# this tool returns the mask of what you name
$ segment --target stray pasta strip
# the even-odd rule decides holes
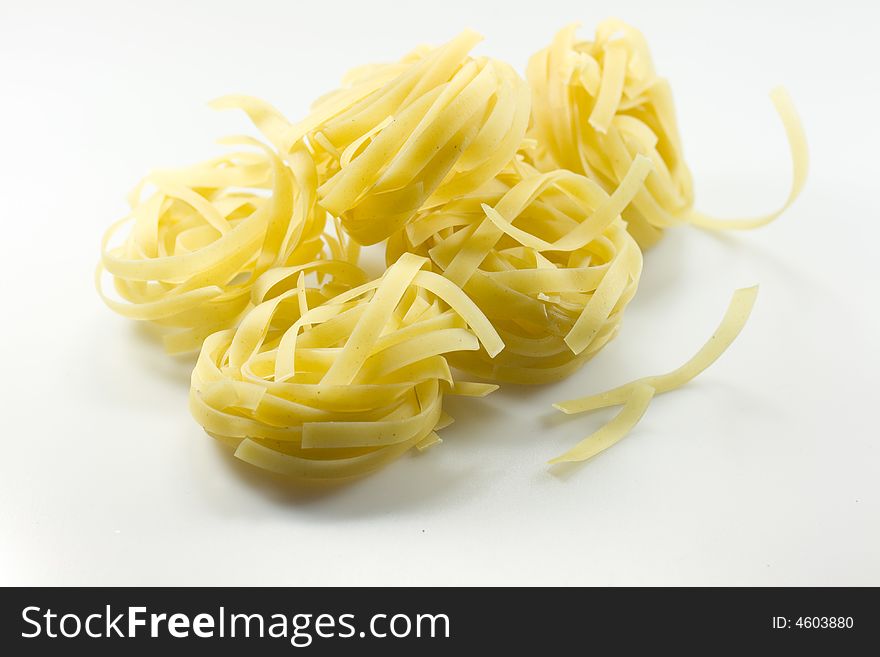
[[[623,404],[619,414],[596,432],[584,439],[569,451],[551,460],[551,464],[583,461],[610,447],[628,434],[640,420],[654,396],[681,387],[705,370],[721,356],[740,333],[747,321],[757,297],[758,286],[736,290],[719,326],[710,338],[694,356],[680,367],[666,374],[645,377],[602,393],[555,404],[555,408],[567,414],[575,414]]]
[[[804,132],[792,102],[783,88],[773,90],[771,97],[787,133],[793,168],[792,184],[788,198],[780,209],[757,218],[721,220],[695,210],[692,176],[684,160],[669,82],[656,75],[647,43],[639,31],[614,18],[599,24],[593,41],[577,41],[575,24],[558,32],[551,45],[530,58],[527,74],[533,97],[532,125],[527,136],[534,140],[533,161],[539,169],[547,171],[562,167],[587,176],[609,190],[616,188],[636,154],[650,158],[654,167],[644,186],[624,215],[629,229],[644,250],[661,238],[663,228],[688,222],[709,229],[751,229],[773,221],[792,204],[802,190],[808,170],[808,151]]]
[[[275,267],[309,262],[322,257],[356,261],[357,252],[343,235],[325,235],[326,214],[316,206],[316,171],[311,157],[303,147],[288,155],[286,164],[270,149],[254,139],[243,137],[224,140],[226,144],[255,147],[256,151],[241,150],[183,169],[159,171],[146,177],[131,194],[131,214],[107,230],[102,247],[102,259],[96,271],[96,286],[106,305],[123,316],[177,329],[164,334],[166,347],[170,352],[197,351],[207,335],[235,325],[250,305],[251,286],[259,275]],[[110,273],[121,302],[103,293],[102,275],[105,270]],[[109,244],[123,227],[129,231],[124,241],[116,247]],[[143,199],[145,187],[155,190]]]
[[[643,262],[640,251],[619,215],[635,195],[651,168],[651,162],[639,155],[617,189],[610,196],[599,185],[585,177],[562,169],[542,174],[524,163],[517,163],[480,190],[423,213],[389,241],[387,252],[390,261],[407,251],[429,257],[433,266],[446,278],[463,289],[492,322],[507,346],[496,358],[484,351],[458,353],[450,357],[452,365],[487,379],[522,384],[546,383],[568,376],[605,345],[616,334],[625,307],[636,292]]]
[[[452,352],[482,348],[495,355],[504,347],[498,335],[473,302],[462,291],[437,274],[424,270],[426,259],[406,253],[381,277],[312,306],[315,295],[304,286],[305,271],[270,272],[255,285],[261,302],[244,317],[238,328],[215,333],[206,340],[193,373],[190,400],[191,413],[209,434],[234,448],[236,457],[264,469],[299,479],[344,479],[370,472],[414,447],[424,449],[439,441],[436,431],[452,422],[442,411],[443,395],[483,396],[496,389],[497,385],[454,382],[446,357]]]

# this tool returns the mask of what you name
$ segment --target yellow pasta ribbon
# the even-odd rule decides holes
[[[551,460],[551,464],[582,461],[590,458],[610,447],[628,434],[640,420],[655,395],[681,387],[705,370],[724,353],[745,326],[757,297],[758,286],[736,290],[719,326],[710,338],[694,356],[679,368],[665,374],[645,377],[602,393],[554,404],[555,408],[567,414],[575,414],[623,404],[623,408],[612,420],[562,455]]]
[[[549,47],[532,56],[526,73],[533,94],[532,121],[528,135],[535,145],[531,152],[534,165],[547,172],[561,167],[588,176],[609,191],[617,186],[637,154],[649,158],[654,166],[643,187],[624,214],[629,230],[644,249],[656,243],[665,227],[687,223],[711,229],[750,229],[772,222],[794,202],[804,186],[808,169],[808,150],[803,128],[789,96],[781,87],[771,92],[771,99],[783,123],[789,143],[793,170],[790,194],[781,208],[760,217],[728,220],[718,219],[695,210],[692,177],[684,159],[669,82],[656,75],[648,45],[639,30],[613,18],[599,24],[593,41],[577,41],[575,24],[560,30]]]

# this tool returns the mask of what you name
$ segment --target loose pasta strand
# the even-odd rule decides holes
[[[681,387],[705,370],[723,354],[743,329],[749,317],[757,297],[758,286],[736,290],[718,328],[698,352],[683,365],[665,374],[645,377],[602,393],[554,404],[554,408],[568,414],[583,413],[602,408],[623,404],[623,409],[612,420],[562,455],[551,460],[551,464],[586,460],[610,447],[628,434],[640,420],[654,396]]]

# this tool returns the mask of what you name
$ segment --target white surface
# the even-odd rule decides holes
[[[876,108],[880,105],[875,11],[865,1],[827,3],[469,2],[298,2],[97,4],[5,2],[0,10],[2,285],[3,450],[0,466],[0,584],[880,584],[880,453],[877,439],[878,225]],[[789,175],[782,132],[766,93],[784,81],[804,117],[814,161],[807,190],[794,209],[773,226],[751,233],[713,236],[689,229],[673,231],[647,258],[643,282],[618,338],[578,375],[554,387],[505,390],[483,401],[451,401],[457,423],[443,432],[444,444],[343,489],[312,494],[297,491],[236,462],[199,429],[187,412],[188,363],[172,360],[140,329],[101,306],[91,283],[102,229],[125,211],[124,194],[149,168],[190,162],[216,152],[214,138],[247,129],[243,116],[209,111],[205,102],[228,91],[260,94],[296,118],[351,65],[395,58],[420,42],[440,42],[469,25],[488,36],[480,51],[507,59],[519,67],[565,23],[582,20],[586,34],[607,15],[618,15],[645,30],[661,72],[671,79],[701,208],[727,215],[765,210],[783,198]],[[607,413],[550,425],[550,403],[679,365],[711,334],[734,288],[756,282],[763,286],[752,320],[728,354],[690,386],[656,399],[638,430],[613,449],[563,477],[549,473],[544,463],[601,424]]]

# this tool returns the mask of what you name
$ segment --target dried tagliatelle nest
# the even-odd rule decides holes
[[[789,96],[779,89],[771,94],[786,130],[793,162],[792,189],[782,209],[762,217],[721,221],[695,211],[693,187],[676,121],[669,83],[656,75],[645,38],[629,25],[611,19],[600,24],[592,41],[577,41],[575,26],[565,28],[529,62],[526,81],[506,63],[470,53],[481,37],[468,30],[441,47],[420,47],[396,62],[353,68],[339,88],[318,99],[300,121],[292,122],[266,101],[245,96],[224,96],[212,106],[244,110],[266,140],[227,138],[234,151],[194,166],[151,173],[130,195],[131,213],[108,230],[96,278],[101,296],[117,313],[161,326],[169,352],[199,351],[190,392],[191,413],[207,432],[252,465],[296,479],[346,479],[370,472],[413,448],[423,450],[440,442],[437,432],[453,420],[442,410],[445,395],[482,397],[506,383],[540,384],[572,375],[615,336],[642,276],[642,250],[655,243],[666,228],[685,223],[711,229],[756,227],[773,220],[796,199],[806,179],[808,147]],[[667,374],[646,377],[603,393],[555,405],[566,414],[622,405],[617,416],[552,462],[584,461],[615,443],[634,427],[655,395],[683,385],[716,360],[742,330],[756,300],[757,286],[736,291],[718,329],[689,362]],[[383,244],[388,270],[371,281],[359,264],[360,246]],[[116,293],[104,292],[107,274]]]
[[[284,163],[272,149],[250,138],[223,140],[238,147],[250,147],[189,167],[154,172],[145,178],[130,195],[131,213],[107,231],[96,276],[99,293],[113,310],[132,319],[150,321],[167,329],[163,337],[170,352],[198,350],[208,334],[237,325],[250,306],[251,289],[259,275],[275,268],[329,258],[355,263],[359,247],[341,231],[328,232],[326,213],[316,202],[317,175],[312,157],[303,146],[288,154]],[[105,270],[111,274],[119,301],[104,294],[101,276]],[[124,227],[129,231],[120,245],[109,244]]]
[[[793,171],[791,191],[782,208],[760,217],[720,220],[695,210],[692,177],[685,160],[669,83],[656,74],[646,40],[638,30],[615,18],[600,23],[592,41],[577,41],[575,24],[561,30],[550,45],[530,58],[527,77],[533,94],[532,119],[529,134],[535,145],[531,152],[534,165],[545,172],[561,168],[584,174],[609,190],[615,189],[638,154],[649,158],[654,166],[644,185],[623,214],[629,230],[644,249],[658,241],[664,228],[684,223],[710,228],[751,229],[771,222],[792,204],[805,183],[808,164],[806,141],[791,100],[781,87],[770,94],[786,130],[792,155]]]
[[[462,290],[438,274],[423,270],[426,259],[405,253],[379,280],[366,283],[311,307],[301,273],[297,285],[263,301],[246,316],[238,328],[214,334],[205,343],[192,377],[191,411],[208,432],[235,447],[236,456],[260,467],[301,478],[345,478],[372,470],[412,447],[423,449],[439,440],[435,431],[452,421],[441,412],[444,394],[484,395],[498,387],[490,384],[455,382],[445,356],[451,353],[482,348],[496,355],[504,345],[488,320]],[[270,296],[277,285],[265,285]]]

